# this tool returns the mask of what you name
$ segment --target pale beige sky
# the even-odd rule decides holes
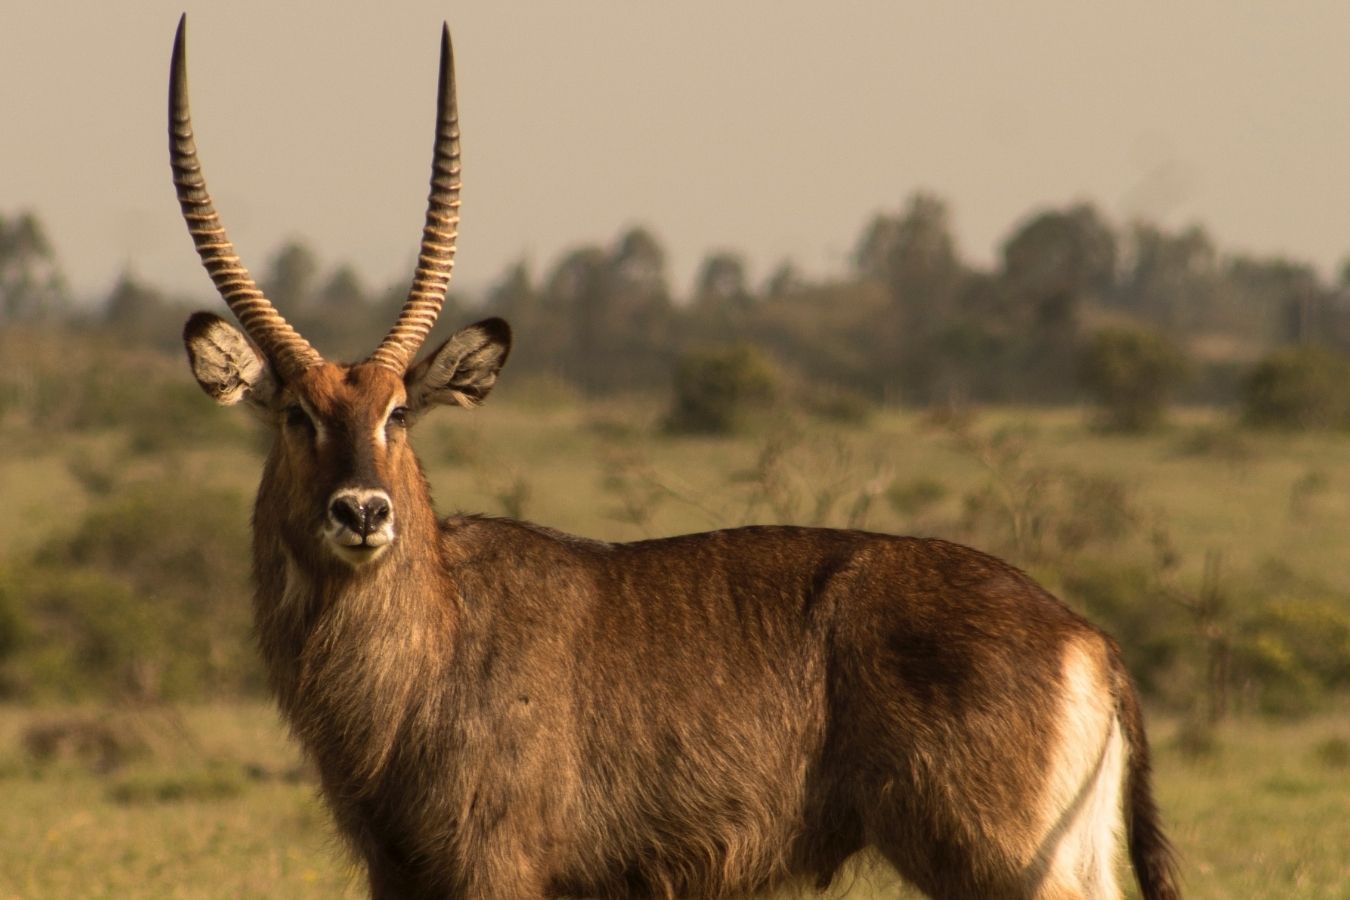
[[[457,281],[479,289],[523,254],[543,273],[569,245],[609,241],[631,223],[651,226],[665,246],[680,290],[709,248],[744,250],[758,279],[786,255],[814,274],[840,270],[867,218],[921,188],[948,199],[964,254],[987,263],[1018,218],[1038,206],[1090,199],[1118,222],[1140,214],[1169,225],[1202,222],[1225,248],[1295,255],[1332,272],[1350,251],[1350,52],[1350,4],[1325,2],[956,3],[685,0],[681,3],[283,2],[276,0],[111,3],[9,0],[0,11],[0,213],[38,210],[79,293],[100,297],[124,266],[153,283],[210,296],[174,204],[167,163],[164,111],[169,50],[178,13],[187,7],[193,111],[207,177],[227,227],[256,275],[282,239],[303,236],[329,261],[350,259],[373,286],[407,278],[418,238],[430,161],[439,22],[449,19],[457,47],[466,186]]]

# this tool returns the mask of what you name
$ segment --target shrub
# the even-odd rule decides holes
[[[1112,476],[1080,472],[1072,467],[1044,465],[1029,458],[1026,435],[1018,430],[1003,429],[985,437],[966,429],[957,432],[961,446],[985,465],[989,479],[963,496],[960,526],[970,540],[1027,564],[1081,552],[1092,545],[1107,545],[1121,541],[1135,529],[1139,518],[1124,482]]]
[[[1254,426],[1292,430],[1338,428],[1350,427],[1350,393],[1345,390],[1350,381],[1350,359],[1317,347],[1284,348],[1271,354],[1259,363],[1243,385],[1242,404],[1244,421]]]
[[[119,412],[119,420],[128,427],[130,451],[140,454],[158,454],[188,446],[200,446],[225,444],[248,445],[254,438],[254,422],[247,416],[223,415],[194,383],[166,380],[150,384]]]
[[[108,800],[123,806],[140,806],[170,803],[216,801],[234,798],[243,793],[245,786],[243,775],[239,772],[221,765],[198,770],[181,771],[170,774],[138,773],[123,778],[107,789]]]
[[[20,590],[31,632],[12,671],[18,693],[69,698],[124,695],[177,698],[235,694],[260,688],[259,671],[249,644],[247,504],[239,494],[170,482],[108,496],[95,503],[71,535],[51,542],[38,553],[36,565],[11,582]]]
[[[920,476],[903,482],[897,480],[890,485],[886,492],[886,497],[892,508],[898,513],[905,516],[916,516],[928,510],[945,499],[950,492],[947,486],[939,480],[928,476]]]
[[[25,698],[56,698],[68,700],[91,696],[115,696],[130,692],[140,661],[158,655],[166,640],[151,609],[124,584],[89,569],[35,568],[13,577],[22,594],[31,632],[7,669],[7,691]]]
[[[1350,613],[1336,600],[1300,597],[1277,599],[1263,608],[1246,623],[1235,656],[1238,674],[1254,683],[1258,691],[1258,703],[1263,711],[1282,714],[1301,714],[1316,708],[1329,692],[1350,686]]]
[[[803,406],[810,412],[824,420],[841,425],[865,426],[871,418],[874,411],[873,404],[862,394],[845,388],[825,386],[812,391],[806,391],[803,400]]]
[[[227,443],[247,444],[255,430],[247,417],[221,415],[193,382],[180,355],[168,357],[78,333],[61,333],[32,341],[30,346],[8,344],[14,355],[0,371],[0,398],[5,398],[5,405],[24,412],[30,424],[46,432],[126,429],[133,452],[159,452],[179,446]]]
[[[1115,430],[1140,431],[1152,428],[1161,422],[1168,399],[1186,374],[1186,361],[1180,349],[1161,333],[1138,329],[1110,328],[1096,333],[1083,354],[1080,365],[1080,380],[1098,402],[1101,425]]]
[[[28,633],[28,626],[21,609],[16,586],[6,578],[0,577],[0,663],[13,654],[24,642]]]
[[[50,765],[55,763],[76,764],[104,774],[121,767],[130,761],[147,755],[148,747],[136,729],[128,726],[128,722],[105,715],[82,713],[71,713],[60,717],[40,719],[28,726],[21,735],[21,744],[26,757],[36,765]]]
[[[1317,744],[1314,750],[1314,756],[1320,764],[1328,768],[1337,769],[1343,769],[1350,768],[1350,741],[1342,737],[1333,736],[1324,739]]]
[[[773,400],[777,380],[771,364],[761,351],[748,345],[741,344],[729,348],[688,353],[678,359],[675,367],[673,404],[664,424],[668,431],[686,433],[727,434],[744,429],[757,410],[762,410]]]
[[[1184,433],[1179,438],[1176,445],[1177,452],[1184,456],[1207,457],[1233,464],[1243,463],[1256,458],[1257,451],[1249,434],[1231,426],[1201,426]]]
[[[1182,720],[1174,737],[1173,744],[1179,754],[1191,762],[1196,762],[1212,760],[1220,756],[1223,748],[1217,730],[1212,722],[1203,717],[1189,715]]]
[[[233,595],[244,582],[248,564],[247,501],[236,492],[196,486],[167,479],[121,492],[93,505],[72,535],[47,546],[39,557],[46,562],[94,568],[120,576],[134,588],[150,593],[183,588],[201,599],[221,593]]]

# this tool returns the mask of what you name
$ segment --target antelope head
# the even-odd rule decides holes
[[[280,505],[267,513],[283,517],[282,529],[297,554],[337,560],[356,569],[382,558],[400,537],[405,520],[430,514],[420,469],[407,439],[407,428],[434,404],[474,407],[490,391],[510,348],[510,331],[503,319],[489,319],[460,330],[432,352],[414,361],[442,306],[453,265],[460,193],[460,152],[453,63],[448,27],[442,34],[433,172],[423,237],[411,289],[394,326],[367,359],[353,364],[327,362],[283,317],[261,291],[234,251],[208,194],[196,150],[189,109],[184,44],[185,17],[179,22],[172,58],[169,104],[170,157],[178,199],[197,251],[214,284],[242,328],[242,332],[214,314],[199,311],[187,321],[184,338],[193,374],[204,391],[222,405],[244,404],[272,427],[273,441],[264,480],[273,479]]]

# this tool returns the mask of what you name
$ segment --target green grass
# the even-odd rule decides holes
[[[0,817],[0,897],[39,898],[278,897],[313,898],[361,896],[356,870],[341,857],[313,785],[294,774],[300,762],[274,714],[260,703],[189,708],[182,711],[63,709],[54,710],[0,709],[0,793],[5,799],[5,815]],[[37,762],[21,748],[22,736],[31,725],[60,719],[103,722],[122,733],[136,733],[152,749],[111,771],[92,771],[77,754]]]
[[[865,526],[883,531],[951,533],[965,493],[988,476],[979,461],[921,413],[882,412],[865,428],[799,420],[777,432],[741,437],[666,438],[655,427],[664,409],[651,397],[594,405],[562,403],[545,409],[509,400],[469,412],[443,410],[418,427],[415,436],[440,512],[505,512],[502,497],[524,484],[523,513],[538,522],[592,537],[624,540],[782,518],[781,512],[755,500],[758,486],[742,478],[770,442],[788,446],[781,463],[785,494],[795,495],[795,519],[810,520],[821,487],[833,484],[840,497],[824,524],[844,524],[848,500],[875,478],[903,483],[922,478],[948,490],[944,498],[918,516],[901,514],[881,496],[869,511]],[[1341,594],[1350,594],[1350,566],[1337,565],[1350,534],[1350,435],[1230,432],[1222,414],[1206,410],[1183,411],[1170,428],[1142,438],[1093,432],[1081,410],[994,409],[976,415],[973,428],[981,436],[1016,427],[1026,432],[1027,457],[1038,465],[1069,466],[1118,478],[1129,486],[1136,506],[1171,529],[1188,571],[1198,574],[1205,552],[1219,551],[1233,570],[1251,569],[1273,560],[1297,573],[1316,577]],[[50,537],[71,529],[89,500],[76,473],[89,469],[91,458],[108,470],[115,490],[133,483],[175,479],[251,493],[259,476],[259,454],[238,444],[196,446],[174,454],[137,456],[117,432],[67,435],[45,440],[10,427],[23,450],[0,459],[0,493],[19,514],[0,518],[0,562],[22,558]],[[612,476],[618,471],[656,492],[635,523]],[[220,410],[220,416],[244,416],[239,410]],[[1236,457],[1226,449],[1236,442],[1243,448]]]
[[[1168,741],[1173,729],[1156,727],[1154,740],[1159,746],[1157,793],[1183,861],[1189,898],[1345,898],[1350,892],[1350,769],[1326,759],[1320,748],[1350,736],[1350,720],[1344,715],[1295,724],[1250,720],[1228,722],[1220,733],[1217,755],[1204,760],[1185,760]]]
[[[339,850],[313,784],[271,709],[260,703],[138,710],[0,708],[0,796],[5,797],[5,815],[0,817],[0,898],[361,897],[359,874]],[[1341,754],[1325,751],[1350,739],[1350,713],[1338,713],[1290,725],[1242,718],[1221,727],[1213,754],[1194,760],[1178,750],[1176,722],[1155,722],[1156,791],[1181,858],[1189,898],[1336,898],[1350,894],[1350,770]],[[137,733],[148,749],[112,771],[93,772],[75,755],[36,761],[22,749],[21,737],[32,725],[62,718],[103,722],[124,732]],[[890,873],[875,870],[844,881],[850,900],[906,896]]]
[[[0,708],[0,897],[360,897],[361,877],[339,853],[326,814],[275,716],[261,703],[140,710]],[[535,521],[587,536],[623,540],[760,521],[789,519],[841,526],[852,520],[881,531],[947,535],[986,544],[960,530],[964,499],[991,474],[949,429],[920,414],[883,410],[863,428],[800,419],[745,437],[666,438],[655,427],[665,409],[652,397],[585,405],[560,395],[547,404],[512,397],[509,383],[481,411],[436,413],[414,432],[440,511],[504,513],[514,507]],[[1122,481],[1144,525],[1111,553],[1125,561],[1148,559],[1147,528],[1165,526],[1180,556],[1176,578],[1196,584],[1207,553],[1222,556],[1224,585],[1240,593],[1276,567],[1343,600],[1350,597],[1350,435],[1234,432],[1221,412],[1182,410],[1166,430],[1138,438],[1091,431],[1083,411],[998,409],[977,412],[971,428],[983,440],[1007,428],[1022,433],[1029,467],[1069,467]],[[1341,709],[1297,723],[1241,717],[1223,725],[1210,755],[1187,754],[1175,720],[1154,724],[1158,795],[1182,857],[1190,898],[1350,898],[1350,711]],[[0,455],[0,495],[14,514],[0,517],[0,568],[23,562],[48,541],[73,531],[101,492],[176,481],[252,494],[261,458],[248,441],[201,442],[170,452],[148,453],[121,430],[49,434],[12,412],[0,422],[7,451]],[[111,763],[64,744],[39,761],[24,748],[23,736],[36,725],[64,718],[125,736]],[[899,896],[889,876],[859,876],[847,897]],[[856,501],[874,499],[861,516]],[[892,484],[901,503],[886,499]]]
[[[664,438],[651,427],[661,410],[648,401],[543,411],[493,404],[467,414],[452,411],[426,423],[417,439],[441,511],[503,512],[497,493],[514,478],[530,484],[525,514],[545,524],[593,537],[627,540],[776,518],[773,509],[751,503],[756,486],[737,481],[775,434],[730,438]],[[1245,455],[1236,461],[1222,449],[1196,453],[1196,432],[1228,431],[1222,414],[1207,410],[1183,411],[1173,426],[1145,437],[1106,435],[1089,429],[1082,410],[995,410],[976,416],[974,429],[984,436],[1008,427],[1027,430],[1027,457],[1038,465],[1065,466],[1118,478],[1130,488],[1133,503],[1152,521],[1166,522],[1182,554],[1184,571],[1197,576],[1207,551],[1222,553],[1230,572],[1249,570],[1272,561],[1321,580],[1339,593],[1350,595],[1350,566],[1338,565],[1350,534],[1350,437],[1339,434],[1240,433]],[[948,489],[946,497],[919,516],[904,516],[882,498],[871,508],[866,527],[892,532],[950,532],[960,513],[962,496],[988,476],[980,463],[947,432],[917,413],[885,412],[864,429],[809,422],[785,430],[790,450],[784,461],[790,489],[799,494],[798,519],[809,517],[821,481],[844,480],[841,492],[852,496],[874,475],[903,482],[922,477]],[[641,526],[623,520],[615,490],[606,488],[606,477],[625,464],[652,473],[669,493],[655,503],[649,521]],[[1311,472],[1315,488],[1297,510],[1291,498],[1296,485]],[[603,426],[608,421],[635,423],[632,434],[618,435]],[[843,502],[825,524],[843,524]]]

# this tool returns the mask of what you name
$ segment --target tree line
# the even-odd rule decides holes
[[[755,379],[768,369],[797,396],[922,405],[978,403],[1062,403],[1095,397],[1109,426],[1131,428],[1153,425],[1170,399],[1244,405],[1251,420],[1266,424],[1350,425],[1350,406],[1317,393],[1350,373],[1350,261],[1333,283],[1301,260],[1224,252],[1200,225],[1173,230],[1142,221],[1116,226],[1088,202],[1032,211],[1012,227],[993,266],[979,267],[964,258],[953,235],[950,209],[940,197],[919,192],[897,209],[876,214],[855,238],[848,272],[828,279],[811,279],[786,260],[761,282],[752,281],[744,257],[732,249],[708,253],[687,296],[672,291],[664,248],[651,229],[630,227],[609,244],[584,243],[565,252],[541,274],[523,260],[508,267],[481,297],[452,292],[443,323],[488,313],[508,317],[517,332],[514,370],[564,382],[589,395],[666,389],[681,379],[707,385],[700,366],[726,371],[749,353]],[[147,280],[123,273],[94,311],[77,312],[42,226],[33,213],[0,219],[0,324],[50,319],[103,328],[133,340],[167,348],[177,345],[180,305]],[[349,264],[327,267],[307,244],[293,240],[276,249],[260,272],[262,287],[292,321],[327,354],[354,356],[393,319],[407,286],[370,287]]]

